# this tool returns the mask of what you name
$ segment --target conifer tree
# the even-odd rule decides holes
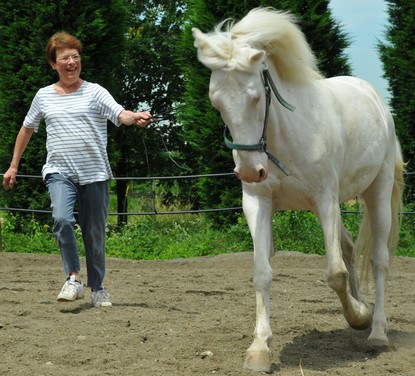
[[[389,25],[386,30],[385,38],[385,42],[378,44],[381,59],[385,72],[384,76],[388,81],[391,95],[390,104],[394,117],[397,134],[401,144],[404,156],[404,160],[408,162],[407,171],[415,171],[415,96],[413,90],[415,86],[415,72],[413,68],[415,63],[415,54],[413,46],[413,36],[415,32],[415,24],[414,20],[415,8],[415,2],[409,1],[387,0],[388,6]],[[412,202],[415,191],[415,178],[412,174],[406,177],[406,195]]]
[[[47,41],[53,33],[63,30],[78,36],[84,45],[82,78],[99,83],[114,93],[120,90],[119,83],[115,76],[117,63],[123,54],[124,38],[128,16],[125,0],[112,0],[104,3],[98,0],[59,2],[22,0],[18,2],[11,0],[3,0],[0,4],[0,84],[0,138],[2,142],[0,149],[0,167],[2,172],[7,170],[12,156],[15,139],[37,89],[57,81],[56,73],[48,66],[44,52]],[[2,206],[33,209],[48,208],[49,200],[43,182],[39,179],[21,179],[13,191],[0,190],[0,201]],[[39,175],[46,156],[45,141],[45,130],[43,125],[38,134],[33,136],[21,161],[19,173],[29,175]],[[43,216],[42,220],[47,220],[50,216]]]
[[[177,45],[184,19],[185,0],[167,0],[162,2],[151,0],[133,2],[130,9],[131,15],[125,36],[126,52],[123,59],[118,65],[118,77],[123,84],[119,97],[120,102],[128,108],[148,111],[163,120],[144,128],[127,129],[123,127],[111,129],[111,139],[115,141],[110,146],[113,168],[118,177],[149,177],[179,174],[180,170],[169,158],[169,153],[178,149],[177,136],[175,130],[176,123],[173,108],[182,93],[182,77],[178,72],[176,61]],[[148,211],[154,210],[152,198],[154,194],[154,181],[133,184],[123,179],[116,181],[117,200],[119,213],[128,211],[128,192],[132,190],[148,197]],[[127,223],[128,216],[121,214],[118,218],[118,225]],[[166,192],[172,182],[164,182]]]
[[[63,2],[52,2],[44,0],[29,1],[25,0],[19,1],[5,0],[0,3],[0,51],[2,55],[0,62],[0,118],[5,126],[0,128],[3,144],[0,148],[0,168],[5,171],[10,160],[16,135],[36,91],[40,88],[55,81],[56,76],[45,60],[44,49],[48,38],[56,31],[65,30],[79,37],[84,45],[82,60],[83,69],[82,77],[90,81],[99,83],[110,91],[114,98],[126,108],[134,110],[149,110],[156,115],[163,115],[163,122],[145,129],[110,126],[108,146],[112,168],[116,177],[141,176],[171,174],[173,164],[169,162],[163,142],[168,139],[169,149],[176,150],[175,116],[170,112],[180,94],[182,78],[175,63],[176,46],[184,19],[185,0],[147,1],[113,0],[104,2],[97,0]],[[21,180],[13,192],[0,191],[0,206],[34,208],[48,208],[49,198],[40,179]],[[38,175],[45,158],[45,136],[44,127],[40,127],[40,135],[33,136],[21,163],[19,173]],[[116,180],[115,189],[118,200],[118,213],[127,210],[127,180]],[[128,217],[120,215],[118,223],[125,223]]]

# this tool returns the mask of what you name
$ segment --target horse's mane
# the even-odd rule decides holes
[[[322,78],[316,64],[316,58],[298,25],[295,16],[289,13],[278,11],[272,8],[254,8],[243,19],[232,25],[228,25],[227,31],[221,31],[226,21],[219,24],[212,33],[208,34],[205,42],[199,42],[199,60],[211,69],[221,69],[246,71],[252,69],[246,50],[247,47],[266,52],[271,63],[276,67],[281,79],[289,81],[304,82]]]

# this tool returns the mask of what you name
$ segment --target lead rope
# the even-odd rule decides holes
[[[155,199],[156,195],[154,187],[154,179],[151,179],[151,173],[149,160],[147,148],[145,141],[144,134],[144,132],[142,132],[142,141],[144,149],[145,156],[148,172],[148,176],[150,179],[150,189],[151,199],[153,211],[156,215],[157,213],[156,204]]]
[[[180,169],[193,172],[201,170],[211,165],[211,163],[220,155],[219,151],[212,155],[212,156],[206,164],[191,168],[186,166],[182,165],[175,160],[172,155],[173,154],[169,149],[162,133],[159,129],[155,128],[155,130],[159,135],[161,139],[164,148],[166,152],[168,157],[173,164]],[[184,103],[177,105],[172,109],[167,111],[161,112],[151,117],[155,123],[165,121],[165,116],[169,114],[173,114],[179,112],[180,109],[192,106],[196,104],[207,100],[204,96],[202,98],[186,103]]]

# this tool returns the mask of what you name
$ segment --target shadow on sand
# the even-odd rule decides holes
[[[397,347],[412,347],[415,343],[415,333],[411,333],[393,330],[389,331],[388,336],[391,344],[387,347],[376,347],[370,346],[367,342],[367,338],[370,330],[358,331],[349,328],[327,332],[314,330],[305,335],[297,337],[283,348],[280,354],[278,363],[273,363],[272,372],[276,372],[286,367],[290,367],[306,369],[318,371],[327,371],[334,367],[350,366],[365,362],[369,359],[376,359],[380,354],[391,351],[395,351]]]

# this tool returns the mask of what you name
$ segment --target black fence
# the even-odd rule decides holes
[[[109,212],[109,216],[118,216],[122,215],[129,216],[152,215],[192,214],[225,211],[233,211],[242,210],[241,206],[236,207],[214,208],[210,208],[194,210],[186,210],[164,211],[156,210],[153,204],[153,210],[136,212],[132,211],[120,212]],[[145,181],[149,182],[167,180],[199,179],[202,178],[234,178],[234,172],[230,172],[228,173],[207,174],[195,175],[163,176],[153,177],[117,177],[113,180],[124,180],[133,182],[136,181]],[[5,211],[27,213],[33,214],[34,213],[47,214],[52,212],[43,208],[36,209],[10,208],[0,207],[0,211]],[[42,179],[42,176],[32,175],[18,175],[18,178],[29,179],[29,178]],[[357,210],[342,210],[342,213],[349,214],[361,214],[361,211]],[[154,191],[147,195],[153,201],[156,195]],[[410,215],[414,215],[415,212],[411,211],[405,211],[400,214]],[[415,172],[405,172],[405,175],[415,175]],[[130,192],[130,196],[138,194],[135,192]],[[145,196],[146,194],[139,193],[138,195]]]
[[[243,210],[241,206],[237,207],[215,208],[210,208],[195,210],[187,210],[165,211],[156,210],[155,206],[153,205],[153,210],[136,212],[132,211],[120,212],[109,212],[109,216],[117,216],[124,215],[128,216],[151,215],[161,215],[184,214],[194,214],[210,212]],[[143,182],[145,181],[149,182],[167,180],[199,179],[202,178],[228,178],[235,177],[234,173],[218,173],[216,174],[186,175],[180,176],[170,176],[148,177],[117,177],[113,180],[139,181]],[[51,213],[51,211],[42,208],[36,209],[10,208],[0,207],[0,211],[5,211],[27,213],[35,213],[44,214]],[[148,196],[152,201],[157,196],[153,190],[151,193],[147,194],[143,193],[131,192],[128,193],[129,196],[139,195],[140,196]],[[30,175],[19,175],[16,177],[30,179],[28,178],[42,179],[42,176]]]
[[[109,216],[118,216],[122,215],[129,216],[152,215],[170,215],[174,214],[178,215],[183,214],[197,214],[211,212],[243,210],[241,206],[236,207],[216,208],[210,208],[194,210],[185,210],[163,211],[156,210],[155,206],[153,204],[153,210],[136,212],[132,211],[120,212],[109,212]],[[168,180],[194,179],[207,178],[229,178],[234,177],[234,173],[219,173],[215,174],[193,175],[174,176],[146,177],[118,177],[113,180],[142,181],[146,181],[151,182],[155,181]],[[32,214],[36,213],[47,214],[52,211],[39,208],[40,209],[9,208],[0,207],[0,211],[4,211],[26,213]],[[18,175],[18,178],[26,179],[31,178],[42,179],[42,176],[30,175]],[[342,210],[341,212],[345,214],[356,214],[360,215],[362,212],[358,210]],[[2,222],[0,217],[0,253],[2,250]],[[409,215],[414,215],[415,212],[411,211],[405,211],[400,214]],[[150,192],[152,193],[147,195],[154,201],[155,196],[155,192]],[[415,172],[406,172],[405,175],[415,175]],[[138,194],[134,192],[130,192],[130,194]],[[139,195],[145,195],[140,193],[139,193]]]

